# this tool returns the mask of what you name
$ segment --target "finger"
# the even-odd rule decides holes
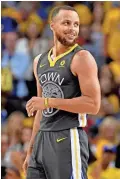
[[[28,106],[33,102],[35,101],[36,97],[32,97],[27,103],[27,107]]]
[[[32,117],[35,111],[35,108],[33,108],[35,107],[31,108],[29,115],[30,114]]]
[[[31,116],[33,116],[33,114],[35,110],[34,106],[32,105],[29,109],[28,113],[29,112],[28,114]]]
[[[36,103],[34,101],[31,106],[29,108],[29,114],[31,115],[37,110],[36,105]]]
[[[28,114],[33,107],[32,103],[30,106],[25,109],[28,111]]]
[[[26,106],[27,108],[30,104],[31,105],[35,98],[33,97],[27,102]]]
[[[30,118],[30,111],[31,110],[27,109],[27,114]]]
[[[31,105],[33,101],[31,100],[29,100],[26,105],[26,108],[30,106]]]
[[[31,110],[33,107],[33,105],[31,105],[31,106],[26,108],[28,115],[29,115]]]

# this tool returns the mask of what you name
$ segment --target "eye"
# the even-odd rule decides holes
[[[77,23],[75,23],[74,26],[77,27],[80,25]]]
[[[67,21],[63,23],[65,24],[63,25],[69,25],[69,22]]]

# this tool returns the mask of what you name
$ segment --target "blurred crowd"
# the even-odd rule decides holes
[[[102,97],[100,111],[96,116],[88,115],[88,125],[85,129],[88,135],[89,141],[89,146],[90,154],[88,172],[88,179],[116,179],[120,178],[120,2],[118,1],[107,2],[79,1],[67,1],[63,2],[47,1],[33,2],[25,1],[4,1],[1,5],[1,15],[2,13],[1,24],[2,29],[1,38],[1,88],[2,92],[1,99],[1,155],[2,179],[24,179],[25,177],[22,169],[22,165],[25,158],[27,149],[31,135],[34,118],[28,118],[25,109],[26,101],[30,99],[32,96],[36,96],[36,84],[33,72],[33,67],[32,67],[34,58],[39,54],[44,52],[52,47],[53,43],[52,33],[49,27],[50,13],[55,6],[64,5],[69,5],[74,7],[77,11],[79,15],[81,24],[79,36],[76,42],[85,49],[90,51],[95,58],[98,68],[98,73],[101,89]]]

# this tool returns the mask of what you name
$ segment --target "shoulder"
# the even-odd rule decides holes
[[[39,59],[40,58],[42,54],[37,55],[34,59],[34,63],[33,61],[35,67],[36,66],[37,66]]]
[[[96,69],[97,72],[97,66],[96,62],[94,58],[90,52],[86,50],[82,50],[78,52],[77,52],[74,57],[72,61],[71,68],[74,72],[74,70],[77,71],[84,71],[82,70],[86,71],[89,70]]]
[[[33,64],[34,66],[37,66],[39,60],[41,60],[41,58],[43,58],[50,51],[48,50],[36,56],[34,59]],[[42,56],[42,57],[41,57]]]
[[[39,59],[40,58],[42,54],[37,55],[34,59],[33,64],[33,69],[35,77],[37,76],[37,67]]]
[[[85,50],[81,50],[79,51],[75,54],[75,58],[77,58],[81,59],[79,58],[84,59],[89,59],[87,58],[92,59],[90,58],[94,59],[92,55],[89,51]]]

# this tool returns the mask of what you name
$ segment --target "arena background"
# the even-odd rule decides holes
[[[40,1],[35,2],[29,1],[25,2],[17,1],[7,1],[1,3],[1,15],[2,13],[1,24],[2,29],[1,38],[1,87],[2,91],[1,100],[1,170],[2,174],[1,178],[10,179],[21,179],[25,178],[22,169],[22,165],[24,160],[31,135],[34,118],[28,118],[25,108],[26,103],[32,96],[36,96],[36,85],[32,68],[33,61],[34,57],[52,47],[53,43],[52,33],[49,27],[49,15],[53,7],[60,5],[68,5],[72,6],[77,10],[80,17],[80,31],[77,43],[85,49],[90,51],[95,58],[98,68],[98,72],[102,96],[100,112],[95,116],[88,115],[88,125],[85,129],[88,135],[89,141],[90,154],[88,172],[88,179],[116,179],[120,178],[120,99],[120,1],[104,2],[82,1],[67,2],[69,1],[58,2],[52,1]]]

